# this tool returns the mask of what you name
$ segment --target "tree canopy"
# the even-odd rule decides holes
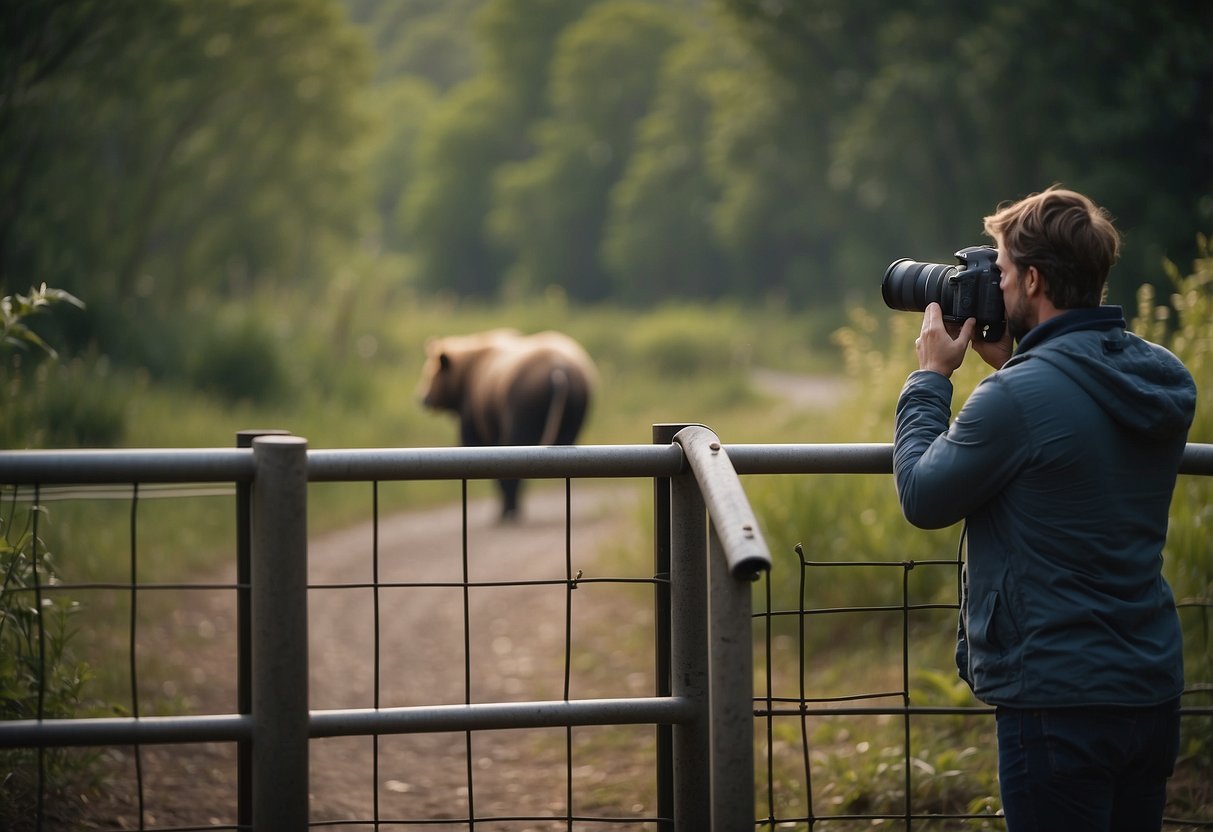
[[[900,256],[939,261],[980,240],[981,218],[1001,203],[1058,183],[1085,191],[1111,211],[1126,234],[1125,258],[1114,274],[1114,294],[1161,275],[1164,256],[1182,263],[1194,257],[1196,234],[1213,226],[1213,6],[1188,0],[1077,0],[1068,4],[1018,0],[978,7],[955,0],[813,0],[207,0],[11,0],[0,14],[0,286],[14,292],[42,282],[69,290],[98,310],[140,298],[163,304],[184,297],[238,294],[261,282],[309,285],[327,279],[357,246],[405,257],[399,278],[420,289],[484,297],[562,287],[573,299],[644,303],[673,298],[787,298],[801,304],[873,297],[884,266]]]
[[[2,15],[5,60],[0,71],[0,282],[7,286],[46,281],[84,297],[182,296],[192,292],[232,291],[267,274],[286,280],[309,277],[325,245],[341,246],[358,239],[369,214],[360,136],[370,125],[360,94],[369,79],[370,52],[333,3],[323,0],[213,0],[205,4],[179,0],[13,0]]]

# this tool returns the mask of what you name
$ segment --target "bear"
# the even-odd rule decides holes
[[[425,344],[426,358],[418,390],[422,404],[431,410],[453,412],[459,416],[461,445],[469,446],[574,445],[584,423],[597,382],[597,368],[585,349],[570,336],[552,330],[526,335],[515,329],[502,328],[468,335],[429,338]],[[518,519],[520,480],[500,480],[501,520],[506,522]]]

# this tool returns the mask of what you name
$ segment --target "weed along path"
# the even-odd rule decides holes
[[[652,695],[652,585],[597,581],[608,577],[651,578],[651,544],[640,529],[640,503],[652,493],[636,481],[574,481],[571,493],[573,523],[566,537],[564,483],[531,483],[524,492],[522,522],[498,525],[496,499],[469,502],[467,524],[466,650],[463,515],[459,504],[394,515],[342,531],[309,540],[310,707],[314,710]],[[601,817],[640,817],[654,815],[652,727],[623,728],[547,729],[421,734],[312,740],[310,747],[310,809],[312,822],[339,821],[381,821],[430,819],[427,829],[467,829],[470,810],[479,818],[565,816],[571,787],[575,813]],[[103,756],[113,776],[103,791],[90,797],[86,817],[57,828],[141,828],[136,772],[143,772],[142,827],[230,825],[236,822],[235,750],[231,743],[110,749]],[[189,593],[163,624],[148,628],[140,650],[179,670],[180,680],[168,683],[194,714],[235,711],[234,606],[230,593]],[[477,830],[567,829],[566,821],[476,821]],[[567,571],[581,580],[570,590]],[[573,641],[566,654],[566,622]],[[608,828],[641,829],[635,823]]]

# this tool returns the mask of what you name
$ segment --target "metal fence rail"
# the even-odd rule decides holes
[[[908,830],[916,821],[943,818],[916,809],[912,794],[911,721],[956,715],[988,719],[988,708],[928,708],[913,704],[907,656],[911,615],[941,606],[914,601],[907,581],[914,568],[957,569],[957,561],[820,563],[799,555],[801,596],[798,609],[772,609],[768,579],[766,608],[753,612],[752,580],[769,570],[770,556],[737,475],[891,473],[891,445],[723,445],[703,426],[655,425],[653,445],[543,448],[460,448],[308,451],[305,440],[279,432],[243,432],[237,449],[0,452],[0,483],[28,488],[38,503],[40,489],[63,485],[118,485],[132,488],[131,582],[90,586],[130,592],[133,678],[136,590],[162,588],[137,582],[134,517],[141,486],[180,483],[234,486],[237,496],[237,578],[234,584],[207,586],[234,591],[238,600],[237,713],[196,716],[142,716],[136,697],[130,718],[0,720],[0,748],[46,749],[63,746],[135,746],[141,746],[208,741],[236,743],[240,768],[237,829],[299,829],[318,825],[308,815],[309,748],[311,740],[444,732],[475,732],[495,729],[624,725],[657,725],[657,814],[635,819],[663,830],[806,828],[852,821],[900,820]],[[308,647],[307,513],[309,482],[368,482],[374,485],[395,480],[456,480],[467,480],[504,478],[565,480],[566,494],[576,478],[642,478],[654,481],[654,575],[657,689],[652,697],[570,700],[567,679],[563,699],[382,708],[309,710]],[[900,616],[903,666],[898,688],[826,700],[802,686],[795,697],[776,696],[770,682],[772,622],[795,616],[802,639],[810,619],[840,611],[813,608],[804,595],[810,571],[870,568],[901,575],[902,603],[863,611]],[[807,720],[869,715],[899,720],[904,736],[905,804],[899,812],[833,812],[814,805]],[[805,808],[791,813],[776,806],[773,727],[786,719],[800,726]],[[1181,471],[1186,475],[1213,475],[1213,444],[1188,446]],[[765,647],[766,688],[755,690],[754,646]],[[755,772],[767,782],[765,814],[755,811]],[[1213,718],[1213,708],[1189,706],[1184,718]],[[410,823],[380,816],[349,823]],[[987,813],[956,813],[956,820],[985,820]],[[571,811],[571,780],[567,828],[584,820]],[[469,806],[467,829],[483,822]],[[1213,828],[1213,821],[1189,820],[1187,826]],[[35,593],[71,590],[62,586],[35,588]],[[577,581],[570,573],[563,581],[571,592]],[[795,648],[804,662],[804,641]],[[369,584],[378,593],[378,574]]]

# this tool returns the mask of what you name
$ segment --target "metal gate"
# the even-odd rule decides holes
[[[207,741],[236,743],[239,763],[239,819],[233,828],[265,830],[308,828],[309,743],[334,737],[601,725],[656,725],[657,812],[639,820],[663,830],[734,830],[816,823],[820,816],[755,818],[755,731],[778,717],[806,718],[814,706],[805,698],[788,708],[755,693],[754,640],[753,581],[772,567],[770,554],[740,483],[738,474],[887,474],[892,470],[890,445],[723,445],[703,426],[657,425],[653,445],[502,448],[443,448],[376,450],[308,450],[306,440],[280,432],[245,432],[236,449],[0,452],[0,483],[37,488],[60,484],[228,483],[237,491],[238,713],[211,715],[15,720],[0,722],[0,748],[47,748],[59,746],[138,746]],[[589,700],[569,699],[387,708],[310,710],[308,698],[308,483],[519,478],[573,480],[591,478],[651,478],[654,496],[654,589],[657,690],[650,696]],[[1213,445],[1190,445],[1183,464],[1185,474],[1213,475]],[[927,711],[910,705],[907,692],[904,702],[877,710],[907,721]],[[915,819],[907,787],[906,829]],[[1213,709],[1194,708],[1189,715],[1213,717]],[[564,820],[570,830],[578,820],[570,809]],[[468,829],[481,822],[469,811]],[[358,821],[379,826],[379,816]]]

